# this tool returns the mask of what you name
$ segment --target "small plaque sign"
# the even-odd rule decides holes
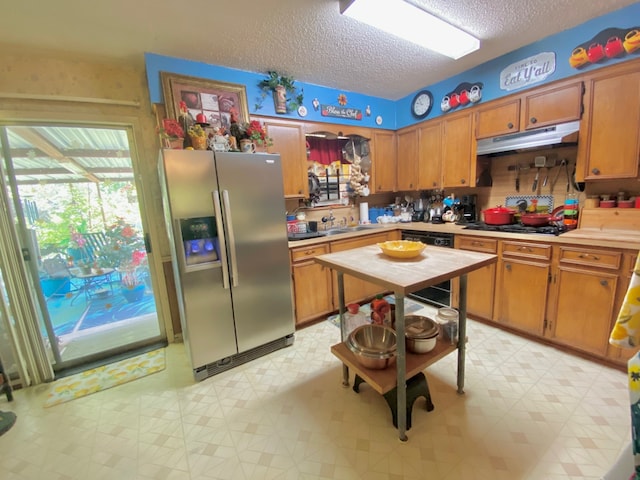
[[[357,120],[362,120],[363,115],[360,109],[337,106],[329,105],[321,104],[321,115],[327,117],[334,117],[350,119]]]
[[[555,72],[556,65],[555,52],[542,52],[538,54],[521,60],[510,65],[503,69],[500,75],[500,88],[507,91],[516,90],[543,81],[550,75]]]

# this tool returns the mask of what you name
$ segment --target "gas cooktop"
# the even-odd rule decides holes
[[[470,223],[458,223],[458,225],[462,225],[466,229],[486,231],[504,232],[513,233],[540,234],[555,235],[559,235],[565,232],[567,230],[562,226],[549,225],[537,227],[527,226],[521,224],[495,225],[488,225],[483,222],[472,222]]]

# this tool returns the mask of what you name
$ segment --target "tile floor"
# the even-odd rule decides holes
[[[369,479],[466,479],[598,479],[607,470],[630,437],[628,398],[625,374],[521,338],[470,320],[465,396],[456,395],[456,354],[451,354],[426,370],[435,410],[426,413],[423,397],[413,405],[413,427],[405,444],[399,441],[385,400],[364,384],[359,395],[341,385],[341,365],[328,348],[339,339],[339,330],[327,321],[299,331],[294,345],[198,383],[193,382],[183,344],[168,346],[166,370],[143,379],[48,409],[43,408],[47,385],[16,391],[13,404],[0,397],[0,410],[12,410],[19,416],[16,425],[0,439],[0,476],[3,480],[26,479],[235,479]]]

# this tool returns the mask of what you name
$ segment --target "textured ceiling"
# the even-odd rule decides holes
[[[79,54],[91,54],[139,63],[144,51],[257,72],[277,70],[301,81],[395,100],[421,88],[455,75],[503,54],[594,18],[636,2],[632,0],[408,0],[480,38],[481,49],[456,61],[387,35],[339,14],[339,0],[190,0],[186,2],[162,0],[112,0],[101,2],[81,0],[23,0],[4,7],[0,19],[0,43],[52,49]]]

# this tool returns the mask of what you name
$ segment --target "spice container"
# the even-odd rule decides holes
[[[450,341],[451,345],[457,344],[458,340],[458,330],[459,314],[457,310],[448,307],[444,307],[437,310],[436,321],[442,325],[442,328],[445,335]]]
[[[588,196],[586,200],[585,201],[585,208],[596,208],[600,206],[600,200],[599,196],[595,195],[597,196]]]

